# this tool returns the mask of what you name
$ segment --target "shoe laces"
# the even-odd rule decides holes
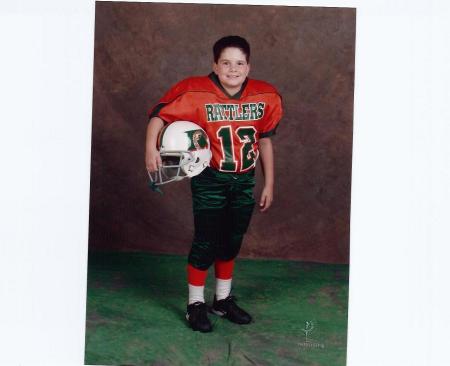
[[[234,295],[230,295],[224,299],[218,301],[222,302],[227,310],[228,311],[230,311],[232,309],[239,309],[239,308],[235,302],[237,299]]]
[[[233,302],[237,300],[236,296],[232,295],[227,296],[225,299],[222,299],[227,302]]]
[[[193,308],[189,309],[192,311],[190,311],[192,315],[197,317],[206,318],[207,316],[207,312],[206,303],[198,301],[189,305]]]

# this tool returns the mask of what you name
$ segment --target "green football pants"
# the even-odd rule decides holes
[[[254,171],[243,174],[223,173],[207,167],[201,174],[191,179],[191,185],[195,231],[191,250],[187,261],[194,267],[201,270],[206,270],[214,263],[215,259],[226,260],[234,259],[238,255],[244,235],[249,225],[255,203],[253,192],[255,181]]]

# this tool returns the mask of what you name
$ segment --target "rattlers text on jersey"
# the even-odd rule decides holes
[[[224,172],[244,173],[254,168],[259,155],[258,146],[258,139],[274,135],[282,114],[281,98],[274,87],[265,82],[250,79],[246,80],[237,94],[230,96],[221,85],[216,75],[212,73],[203,77],[191,77],[180,82],[171,88],[159,102],[156,106],[150,109],[149,118],[157,116],[167,123],[179,120],[193,121],[202,127],[207,133],[211,143],[212,158],[210,163],[212,168]]]

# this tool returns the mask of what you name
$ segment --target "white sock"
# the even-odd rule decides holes
[[[225,279],[227,280],[216,278],[216,292],[215,290],[216,298],[217,300],[221,300],[224,299],[229,296],[229,295],[231,291],[231,287],[232,279]]]
[[[200,302],[205,302],[204,299],[204,286],[196,286],[189,284],[188,283],[189,291],[189,299],[188,304],[191,304],[199,301]]]

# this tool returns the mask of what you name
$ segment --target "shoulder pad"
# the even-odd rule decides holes
[[[198,77],[191,77],[183,80],[174,85],[166,94],[160,101],[160,103],[168,103],[172,101],[181,95],[188,92],[214,92],[214,88],[209,78],[204,76]]]
[[[265,93],[272,93],[279,94],[275,87],[274,87],[270,84],[267,82],[260,80],[249,79],[247,86],[248,90],[248,95],[260,94]]]

